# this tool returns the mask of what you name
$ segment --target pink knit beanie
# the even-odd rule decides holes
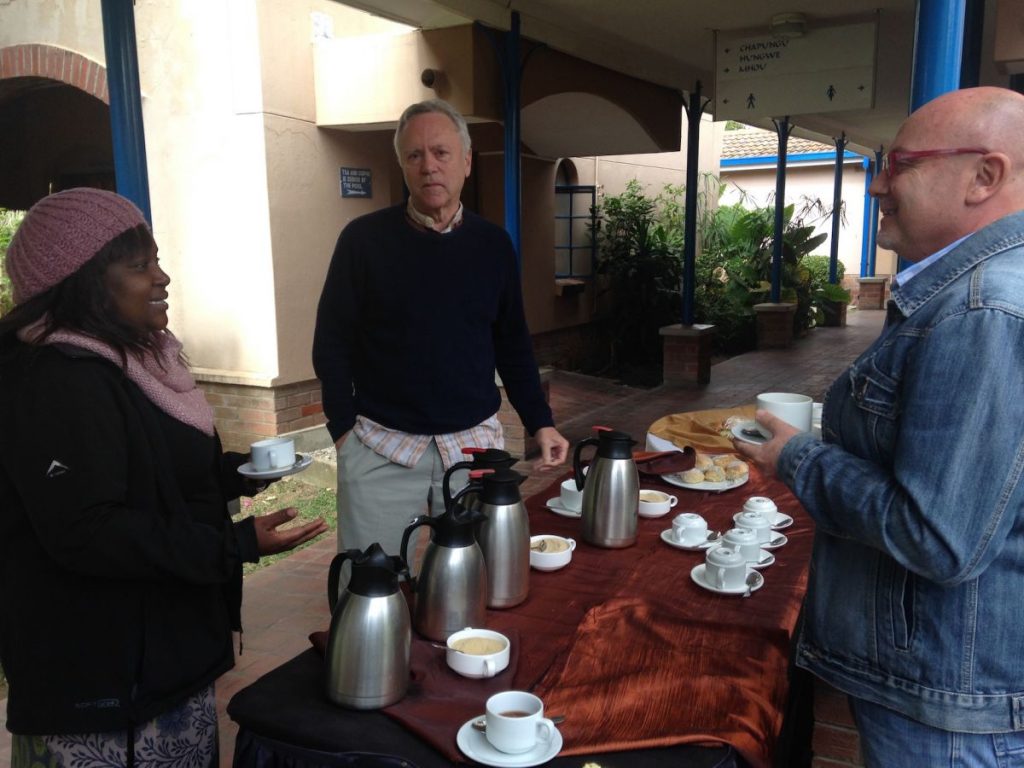
[[[57,285],[89,261],[114,238],[139,225],[148,225],[141,211],[127,199],[113,192],[90,188],[74,188],[47,196],[35,204],[26,215],[9,245],[5,267],[12,284],[14,304],[19,304]]]

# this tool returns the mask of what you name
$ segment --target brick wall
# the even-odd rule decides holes
[[[863,766],[859,748],[859,739],[849,709],[846,695],[820,680],[815,679],[814,696],[814,727],[812,741],[813,759],[811,768],[849,768],[853,766]]]
[[[108,104],[109,100],[106,71],[104,66],[77,53],[53,46],[40,44],[19,44],[0,49],[0,80],[15,77],[40,77],[58,81],[74,86]]]
[[[280,434],[316,426],[325,423],[320,393],[320,383],[316,379],[273,388],[269,388],[210,382],[199,383],[213,409],[218,430],[226,449],[245,451],[252,442]]]

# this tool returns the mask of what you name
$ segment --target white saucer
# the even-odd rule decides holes
[[[717,482],[686,483],[681,480],[681,473],[673,474],[661,475],[662,479],[675,486],[687,489],[720,492],[730,490],[743,485],[747,483],[749,479],[749,473],[738,478]]]
[[[556,726],[551,739],[547,742],[539,741],[533,749],[521,754],[507,754],[496,749],[487,740],[485,733],[473,728],[473,723],[484,716],[480,715],[466,722],[457,733],[457,745],[463,754],[475,761],[488,766],[523,768],[540,765],[556,757],[563,745],[563,739]]]
[[[772,529],[778,531],[790,527],[794,521],[791,516],[780,512],[776,514],[776,522],[771,525]],[[733,515],[733,519],[739,526],[741,512],[739,512]]]
[[[698,586],[718,594],[735,595],[741,595],[747,592],[747,586],[745,585],[733,588],[719,588],[705,581],[705,564],[701,563],[691,570],[691,578]],[[760,573],[748,566],[748,574],[753,573],[757,575],[758,581],[750,587],[751,592],[759,590],[764,584],[764,578]]]
[[[745,442],[755,444],[762,444],[771,439],[770,435],[763,435],[759,438],[743,434],[742,430],[746,429],[751,430],[755,429],[760,432],[764,429],[758,425],[756,421],[751,420],[738,423],[731,428],[731,432],[736,439]]]
[[[666,529],[660,533],[662,541],[675,548],[688,551],[698,551],[708,549],[721,543],[721,539],[719,538],[713,541],[707,541],[694,545],[687,545],[677,542],[673,535],[673,529]]]
[[[556,514],[564,517],[577,518],[581,518],[582,513],[571,510],[563,506],[560,500],[560,497],[555,497],[546,501],[545,505],[549,510]]]
[[[783,534],[773,535],[773,539],[779,539],[778,543],[762,542],[760,545],[763,550],[773,550],[781,547],[788,543],[788,538]]]
[[[313,459],[311,455],[305,455],[296,453],[296,460],[294,464],[288,467],[260,471],[255,469],[250,461],[238,467],[238,472],[244,476],[255,479],[275,479],[287,476],[303,471],[311,465]]]

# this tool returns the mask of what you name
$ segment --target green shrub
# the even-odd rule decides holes
[[[9,244],[13,236],[25,214],[20,211],[11,211],[0,207],[0,317],[13,307],[12,289],[9,278],[6,273],[5,268],[6,255]]]

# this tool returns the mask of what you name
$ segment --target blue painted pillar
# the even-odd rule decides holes
[[[833,203],[829,269],[829,283],[834,284],[838,282],[838,256],[841,216],[843,176],[844,170],[843,162],[845,149],[848,143],[844,131],[840,137],[834,139],[836,150]]]
[[[102,16],[116,184],[118,192],[135,203],[152,226],[146,154],[134,19],[133,0],[102,0]]]
[[[873,180],[872,165],[869,158],[864,157],[862,162],[865,173],[864,192],[864,201],[862,223],[862,250],[859,277],[870,277],[868,270],[869,266],[869,245],[873,240],[871,225],[872,218],[871,214],[872,204],[872,199],[869,193],[869,188]]]
[[[520,64],[520,15],[514,10],[511,15],[511,28],[505,37],[505,47],[502,65],[504,88],[504,197],[505,225],[514,246],[518,262],[521,270],[521,162],[520,83],[521,79]]]
[[[919,0],[917,11],[917,25],[911,100],[911,112],[941,94],[960,88],[966,0]]]
[[[681,324],[685,326],[694,324],[695,316],[695,282],[696,236],[698,192],[698,162],[701,116],[710,100],[702,100],[702,83],[697,81],[695,89],[690,95],[689,100],[684,98],[684,105],[687,117],[687,154],[683,262],[683,270],[681,290]]]
[[[788,141],[792,128],[787,115],[780,120],[772,119],[778,135],[778,151],[775,198],[773,252],[771,270],[771,290],[770,294],[772,303],[779,303],[781,296],[781,274],[783,247],[786,172]]]

